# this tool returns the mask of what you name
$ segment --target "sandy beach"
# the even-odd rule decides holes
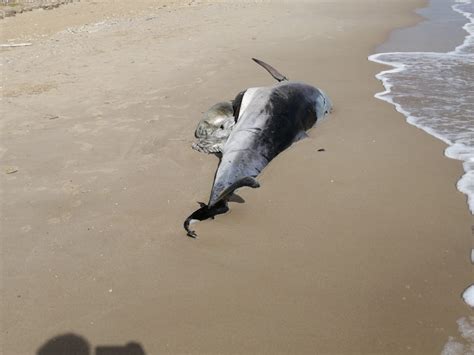
[[[384,88],[374,76],[384,68],[366,59],[393,29],[414,24],[421,19],[412,11],[426,4],[420,0],[345,0],[301,2],[112,1],[82,0],[49,11],[37,10],[1,20],[0,43],[32,43],[24,47],[2,48],[1,158],[1,354],[34,354],[53,337],[73,333],[93,348],[137,343],[147,355],[165,354],[439,354],[450,337],[459,335],[456,321],[473,313],[459,296],[472,279],[470,256],[473,219],[455,185],[463,170],[460,163],[442,156],[445,144],[406,123],[405,118],[390,105],[373,97]],[[182,220],[208,198],[218,159],[192,150],[194,129],[203,112],[218,101],[231,99],[244,88],[274,84],[274,79],[250,60],[252,56],[269,62],[289,78],[308,82],[325,90],[334,102],[334,113],[309,132],[309,136],[275,158],[259,177],[261,189],[240,189],[244,204],[232,203],[230,213],[196,225],[197,241],[186,237]]]

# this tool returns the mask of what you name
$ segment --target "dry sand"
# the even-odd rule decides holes
[[[444,144],[410,125],[389,105],[372,97],[383,86],[373,77],[382,68],[365,59],[393,28],[419,20],[412,12],[422,1],[343,0],[303,2],[189,3],[142,1],[82,1],[50,11],[36,11],[2,20],[2,44],[15,37],[17,42],[32,41],[33,46],[3,50],[1,162],[2,334],[3,355],[32,354],[52,337],[71,332],[86,338],[92,346],[138,342],[147,354],[211,353],[373,354],[439,353],[450,336],[457,335],[456,320],[471,313],[459,296],[470,281],[470,217],[464,198],[454,186],[462,171],[459,163],[443,156]],[[196,225],[199,240],[187,239],[182,228],[183,219],[198,206],[195,201],[208,199],[217,159],[190,150],[194,128],[202,112],[219,100],[230,99],[243,88],[273,84],[272,78],[250,60],[250,56],[266,60],[292,79],[299,79],[323,88],[334,101],[335,112],[304,139],[276,158],[260,176],[261,189],[240,191],[246,204],[232,204],[230,213]]]

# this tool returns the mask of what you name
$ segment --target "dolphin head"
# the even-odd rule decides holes
[[[316,112],[318,118],[321,118],[328,114],[332,112],[333,108],[332,103],[328,96],[321,90],[319,90],[320,95],[317,98]]]

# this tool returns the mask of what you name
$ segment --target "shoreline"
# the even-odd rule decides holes
[[[472,14],[461,8],[462,4],[450,3],[449,7],[452,14],[447,14],[443,19],[438,13],[436,18],[434,14],[440,5],[437,1],[431,1],[427,7],[416,11],[428,14],[427,19],[419,24],[394,33],[386,43],[379,47],[388,50],[370,55],[368,60],[387,66],[391,68],[380,72],[376,76],[384,85],[385,91],[378,92],[375,97],[395,106],[396,110],[405,116],[407,122],[445,143],[446,147],[444,154],[446,158],[457,160],[463,165],[465,173],[456,184],[459,191],[465,194],[469,210],[474,214],[474,205],[469,179],[470,172],[469,165],[471,150],[468,140],[464,141],[459,137],[453,136],[454,132],[439,130],[435,125],[421,122],[420,118],[415,116],[422,114],[423,111],[413,114],[413,107],[408,108],[393,99],[392,87],[397,85],[397,79],[392,78],[393,74],[404,72],[414,67],[415,56],[423,56],[427,58],[431,56],[457,56],[467,55],[470,39],[474,35],[469,30],[469,26],[472,22]],[[406,50],[390,51],[390,49],[400,46],[399,42],[409,42],[408,48],[413,45],[413,39],[411,43],[409,38],[423,38],[430,27],[443,27],[447,33],[454,33],[460,29],[464,32],[464,36],[460,38],[452,49],[443,51],[443,41],[437,42],[439,51],[432,46],[427,50],[412,51]],[[464,21],[451,22],[450,27],[446,28],[446,22],[452,21],[453,14],[461,17]],[[391,57],[398,57],[406,59],[395,59]],[[433,37],[426,37],[425,39],[433,39]],[[456,121],[456,116],[451,118]],[[444,113],[436,113],[440,116]],[[463,92],[460,87],[459,93]],[[468,117],[467,113],[463,116]]]
[[[388,42],[378,47],[379,51],[368,57],[370,61],[386,65],[391,68],[377,74],[377,78],[383,83],[385,91],[377,93],[375,97],[394,105],[397,111],[405,116],[406,122],[422,130],[446,144],[444,157],[459,161],[465,171],[455,184],[457,190],[466,196],[466,207],[471,213],[470,218],[473,222],[474,205],[471,176],[472,172],[469,163],[473,154],[472,143],[467,136],[464,140],[463,135],[469,128],[463,124],[461,129],[456,126],[461,122],[467,122],[473,107],[466,106],[463,113],[455,114],[443,110],[432,100],[425,99],[422,107],[415,107],[405,98],[420,95],[427,97],[439,98],[436,91],[430,91],[423,79],[429,78],[428,82],[432,82],[432,78],[436,77],[436,72],[442,64],[457,60],[457,70],[468,63],[468,57],[473,48],[469,44],[472,37],[472,13],[460,3],[449,3],[451,13],[437,14],[435,9],[448,5],[431,1],[428,8],[421,10],[428,15],[427,19],[418,25],[394,33]],[[470,351],[474,345],[474,341],[470,334],[474,328],[468,311],[457,320],[458,334],[448,338],[441,354],[463,354]],[[473,285],[470,279],[460,296],[468,306],[473,307],[472,294]],[[449,100],[450,89],[452,97],[462,96],[464,90],[461,84],[444,91]],[[456,80],[463,79],[455,69],[448,70],[449,65],[442,68],[444,76]],[[406,81],[410,74],[416,81],[424,84],[414,85],[414,90],[408,90]],[[416,46],[417,38],[424,38],[424,43],[437,38],[436,44]],[[457,33],[460,29],[465,33],[457,43],[447,35]],[[450,130],[441,129],[434,118],[438,118]],[[441,38],[437,35],[437,27],[445,32]],[[419,62],[424,64],[424,69],[417,69]],[[455,20],[455,15],[461,16],[464,21]],[[403,42],[408,43],[407,49],[400,47]],[[451,99],[452,106],[458,106]],[[432,71],[428,76],[424,71]],[[398,47],[397,51],[389,51]]]
[[[47,35],[30,47],[4,50],[3,95],[2,166],[16,166],[16,173],[2,175],[2,334],[3,351],[11,355],[35,352],[52,337],[71,332],[86,338],[90,345],[140,343],[146,354],[209,353],[376,353],[380,354],[439,353],[450,336],[457,336],[457,320],[470,312],[459,297],[470,278],[470,216],[452,183],[462,173],[460,165],[443,157],[443,143],[408,124],[392,106],[372,97],[384,87],[374,76],[385,67],[368,61],[367,56],[393,28],[413,24],[420,19],[413,11],[426,1],[386,1],[382,7],[374,0],[365,0],[354,4],[342,1],[297,4],[238,3],[204,4],[166,9],[150,9],[148,15],[130,18],[128,4],[113,10],[125,14],[110,25],[89,25],[88,30],[49,34],[48,29],[95,23],[98,13],[90,14],[90,4],[82,2],[61,7],[47,14],[33,14],[2,21],[34,34],[33,22]],[[274,83],[266,73],[250,61],[251,56],[265,60],[288,77],[303,80],[322,88],[332,99],[336,111],[308,133],[310,138],[299,142],[277,157],[259,176],[261,189],[238,191],[247,203],[231,205],[231,212],[197,225],[198,241],[186,238],[181,226],[183,218],[208,196],[217,160],[191,150],[192,134],[202,112],[218,101],[231,98],[243,88]],[[57,15],[62,23],[50,22]]]

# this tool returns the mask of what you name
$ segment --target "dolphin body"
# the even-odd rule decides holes
[[[245,186],[256,188],[260,186],[256,178],[270,161],[293,143],[307,136],[305,132],[314,126],[317,121],[322,118],[332,110],[331,102],[324,92],[317,88],[301,82],[289,81],[271,66],[258,60],[254,59],[259,64],[263,66],[279,83],[273,86],[250,88],[243,92],[239,93],[233,102],[235,124],[227,140],[223,146],[218,167],[215,176],[208,205],[200,203],[201,207],[188,217],[184,223],[188,236],[195,238],[197,234],[189,228],[191,223],[210,218],[228,211],[227,201],[231,198],[235,190]]]

